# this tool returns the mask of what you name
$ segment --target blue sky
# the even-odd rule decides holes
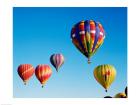
[[[123,91],[127,84],[127,8],[123,7],[61,7],[15,7],[13,10],[13,40],[14,44],[13,53],[14,51],[13,60],[13,97],[32,98],[90,98],[103,97],[107,95],[113,96],[117,93]],[[85,56],[80,53],[75,47],[71,41],[70,36],[71,29],[74,24],[82,20],[87,20],[89,19],[98,21],[102,24],[104,28],[106,33],[106,37],[102,46],[91,59],[91,65],[87,64],[87,60]],[[18,65],[23,64],[28,63],[33,65],[35,67],[39,64],[46,64],[50,65],[53,71],[52,76],[46,84],[44,88],[42,89],[40,84],[35,75],[31,78],[25,87],[22,81],[17,74],[17,69]],[[114,65],[117,71],[117,75],[116,79],[109,89],[107,93],[105,91],[103,87],[95,80],[93,76],[93,72],[94,68],[101,64],[110,64]],[[50,56],[54,53],[61,53],[65,56],[65,61],[64,65],[60,68],[58,74],[53,67],[50,62]]]

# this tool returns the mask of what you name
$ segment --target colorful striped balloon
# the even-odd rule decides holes
[[[55,67],[57,72],[58,72],[58,70],[64,63],[64,56],[61,54],[53,54],[52,56],[51,54],[50,60],[51,64]]]
[[[115,80],[116,76],[116,71],[114,67],[114,66],[107,64],[103,65],[100,65],[95,68],[93,73],[95,78],[106,90],[107,93],[107,90],[113,82]]]
[[[20,66],[19,64],[18,70],[18,74],[23,81],[26,86],[27,81],[31,78],[31,77],[34,73],[34,71],[35,71],[33,66],[30,64],[21,64]]]
[[[41,64],[37,66],[35,70],[35,74],[37,78],[40,82],[42,85],[42,89],[43,87],[48,80],[51,76],[52,75],[52,71],[49,65]]]
[[[90,59],[91,57],[97,50],[102,44],[104,42],[105,34],[104,30],[102,26],[99,22],[96,22],[92,20],[87,20],[85,21],[81,21],[75,25],[73,27],[71,31],[71,38],[73,43],[80,52],[85,55],[88,59],[88,63],[90,63]]]

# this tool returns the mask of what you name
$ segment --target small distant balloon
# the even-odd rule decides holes
[[[18,66],[18,73],[20,77],[23,81],[26,86],[27,81],[31,78],[35,71],[34,67],[30,64],[22,64]]]
[[[80,52],[88,58],[88,63],[90,63],[90,59],[92,55],[96,53],[97,49],[99,49],[99,48],[103,43],[105,38],[105,34],[103,26],[98,22],[91,20],[84,20],[86,21],[81,21],[73,26],[72,30],[71,31],[71,38],[73,43]]]
[[[57,72],[58,72],[58,70],[64,63],[64,56],[61,54],[53,54],[52,56],[51,54],[50,60],[51,64],[55,67]]]
[[[113,82],[115,80],[116,76],[116,70],[114,66],[107,64],[103,65],[100,65],[95,68],[93,74],[96,80],[105,88],[105,89],[107,93],[107,90]]]
[[[37,66],[35,70],[35,74],[37,78],[40,82],[42,85],[42,89],[47,81],[48,81],[52,74],[52,71],[49,65],[41,64]]]

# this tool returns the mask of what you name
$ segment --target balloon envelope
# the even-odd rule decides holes
[[[31,78],[34,73],[34,71],[35,71],[33,66],[30,64],[23,64],[19,65],[18,69],[18,73],[21,78],[25,84],[26,84],[29,79]]]
[[[119,93],[115,95],[115,98],[126,98],[126,94],[124,93]]]
[[[37,66],[35,70],[35,74],[37,78],[40,82],[42,84],[42,88],[51,76],[52,75],[52,71],[49,65],[48,65],[41,64]]]
[[[86,21],[81,21],[73,26],[72,30],[71,31],[71,38],[73,43],[80,52],[88,58],[88,63],[90,63],[90,58],[97,50],[102,44],[104,42],[105,34],[103,26],[98,22],[96,22],[92,20],[84,20]]]
[[[106,96],[103,98],[113,98],[110,96]]]
[[[51,54],[50,61],[51,63],[56,69],[57,72],[59,68],[63,65],[64,61],[64,56],[61,54],[53,54],[52,56]]]
[[[103,65],[100,65],[95,68],[93,74],[95,78],[106,90],[107,93],[107,90],[113,82],[115,79],[116,75],[116,71],[114,67],[114,66],[107,64]]]
[[[127,90],[128,92],[127,88],[126,86],[125,91],[126,97],[127,95]]]

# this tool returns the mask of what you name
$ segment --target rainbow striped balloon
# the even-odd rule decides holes
[[[90,63],[90,59],[91,57],[97,50],[102,44],[104,42],[105,34],[104,30],[102,26],[99,22],[96,22],[92,20],[87,20],[85,21],[81,21],[73,26],[72,30],[71,31],[71,38],[73,43],[80,52],[85,55],[88,59],[88,63]]]
[[[51,76],[52,75],[52,71],[49,65],[41,64],[37,66],[35,70],[35,74],[37,78],[40,82],[42,84],[42,88]]]
[[[57,72],[58,72],[58,70],[64,63],[64,56],[61,54],[53,54],[52,56],[51,54],[50,60],[51,64],[55,67]]]
[[[34,73],[34,71],[35,71],[33,66],[30,64],[22,64],[20,65],[19,65],[18,69],[18,73],[21,78],[23,81],[26,86],[27,81],[31,78]]]

